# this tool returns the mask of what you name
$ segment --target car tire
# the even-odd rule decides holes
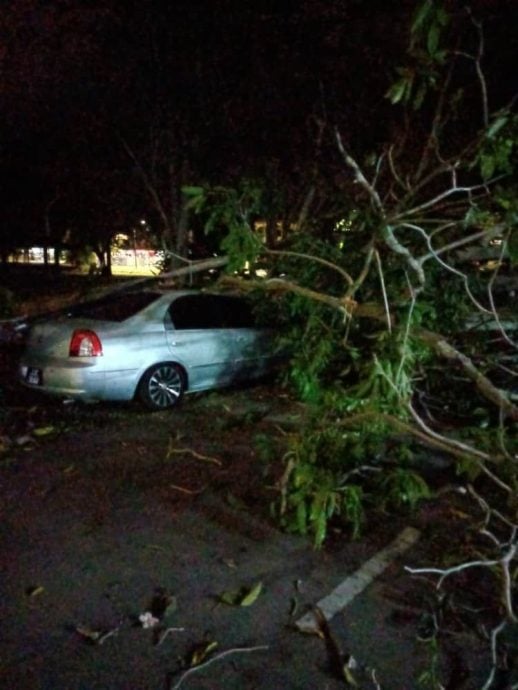
[[[155,365],[147,370],[141,379],[137,391],[137,397],[144,406],[153,411],[157,411],[169,409],[175,407],[180,401],[183,396],[186,385],[186,377],[181,367],[176,364],[164,362]]]

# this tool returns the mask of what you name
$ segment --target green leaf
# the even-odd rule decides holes
[[[430,28],[428,32],[427,41],[427,48],[430,55],[433,56],[436,54],[439,42],[440,32],[439,26],[437,24],[433,24]]]
[[[40,427],[33,430],[33,435],[37,437],[42,437],[56,432],[56,430],[54,426],[47,426],[45,427]]]
[[[316,547],[320,547],[325,539],[327,531],[327,518],[325,512],[322,510],[318,515],[316,522],[315,535],[314,539],[314,543]]]
[[[445,60],[448,55],[448,51],[446,50],[437,50],[434,55],[434,60],[438,63],[444,63]],[[433,79],[434,84],[435,86],[435,79]]]
[[[215,650],[218,646],[218,641],[209,641],[196,646],[191,652],[189,656],[188,663],[188,667],[193,667],[197,666],[203,662],[211,652]]]
[[[386,91],[385,97],[389,99],[392,104],[396,104],[402,101],[404,96],[407,89],[407,77],[404,77],[391,86],[387,92]]]
[[[348,665],[349,664],[343,664],[342,669],[345,682],[349,685],[356,687],[358,687],[358,685],[352,672]]]
[[[161,616],[163,621],[166,622],[170,620],[176,612],[177,608],[177,602],[176,597],[169,597],[166,605]]]
[[[187,196],[203,196],[205,191],[203,187],[197,186],[183,186],[181,189],[183,194]]]
[[[262,582],[260,582],[250,589],[242,588],[240,590],[232,592],[224,592],[219,598],[220,602],[233,606],[247,607],[253,604],[259,596],[262,590]]]
[[[184,208],[190,210],[194,210],[197,214],[203,209],[205,202],[205,197],[202,195],[198,196],[193,196],[185,203]]]
[[[79,625],[75,627],[76,632],[81,636],[93,642],[97,642],[102,635],[102,631],[92,629],[86,626]]]
[[[482,154],[480,158],[480,164],[481,174],[484,180],[491,178],[495,170],[495,159],[492,155]]]
[[[487,132],[487,138],[490,139],[494,137],[508,122],[508,115],[503,115],[499,117],[492,123]]]
[[[307,512],[305,502],[306,501],[302,500],[297,504],[297,525],[299,533],[304,535],[307,531]]]
[[[258,598],[262,591],[262,582],[258,582],[248,593],[244,595],[239,604],[242,607],[246,607],[252,605]]]
[[[417,9],[414,20],[411,27],[411,33],[414,34],[421,30],[424,25],[427,21],[431,14],[433,9],[433,4],[432,0],[425,0],[419,8]]]
[[[447,12],[442,8],[438,8],[436,15],[436,20],[440,26],[444,27],[445,26],[449,23],[449,16]]]

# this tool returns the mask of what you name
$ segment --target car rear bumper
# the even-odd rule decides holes
[[[105,388],[105,372],[89,362],[77,361],[58,366],[37,361],[22,361],[19,366],[18,373],[18,378],[21,384],[28,388],[50,395],[81,400],[103,400]]]

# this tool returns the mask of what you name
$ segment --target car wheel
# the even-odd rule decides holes
[[[182,397],[185,389],[185,376],[183,371],[178,365],[170,363],[161,363],[150,368],[143,376],[139,384],[138,391],[138,396],[140,400],[148,409],[155,410],[164,410],[173,407],[178,404]]]

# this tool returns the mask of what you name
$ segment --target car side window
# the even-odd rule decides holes
[[[201,294],[203,295],[185,295],[174,300],[169,307],[168,314],[174,328],[178,330],[199,329],[214,329],[247,328],[253,326],[253,315],[247,302],[239,298],[225,296]]]
[[[185,295],[174,300],[169,307],[169,314],[175,329],[180,330],[205,329],[213,327],[209,306],[204,299],[202,295]]]
[[[234,297],[223,296],[219,298],[219,308],[221,312],[221,318],[224,328],[250,328],[254,327],[254,320],[251,308],[248,302],[242,299]]]

